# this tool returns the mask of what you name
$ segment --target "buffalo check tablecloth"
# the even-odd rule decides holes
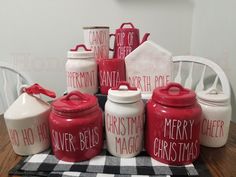
[[[9,172],[10,175],[33,176],[65,177],[146,177],[151,176],[156,177],[187,176],[198,176],[198,173],[193,164],[182,166],[170,166],[159,162],[150,157],[144,149],[138,156],[131,158],[121,158],[112,156],[107,150],[105,145],[102,152],[97,156],[87,161],[79,162],[76,163],[72,162],[67,162],[59,160],[54,156],[51,150],[48,150],[44,152],[26,157],[15,167]]]

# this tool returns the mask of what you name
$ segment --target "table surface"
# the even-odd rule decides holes
[[[236,123],[231,122],[229,136],[227,144],[224,147],[220,148],[213,148],[201,147],[201,158],[203,161],[197,161],[198,165],[200,163],[204,163],[207,167],[213,177],[236,177]],[[20,161],[22,157],[18,155],[15,154],[12,148],[6,128],[4,120],[2,115],[0,115],[0,176],[3,177],[7,177],[8,175],[8,171],[13,167]],[[201,174],[199,175],[204,177],[208,176],[206,171],[202,170],[198,172]]]

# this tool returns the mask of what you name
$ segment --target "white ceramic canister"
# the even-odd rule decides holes
[[[50,91],[43,88],[37,84],[36,84],[28,88],[23,89],[24,91],[17,99],[8,109],[5,113],[4,117],[6,125],[9,135],[11,143],[16,154],[22,155],[26,155],[35,154],[40,152],[49,148],[50,144],[50,141],[48,125],[48,119],[51,108],[49,104],[45,102],[38,97],[33,95],[41,93],[51,97],[55,97],[55,93]]]
[[[109,89],[108,93],[108,97],[107,101],[105,105],[105,123],[106,137],[108,150],[112,155],[120,157],[133,157],[138,154],[139,154],[143,147],[143,141],[144,119],[144,105],[141,99],[141,91],[136,88],[132,87],[125,81],[119,83],[117,87]]]
[[[94,50],[95,59],[97,60],[107,58],[109,58],[109,43],[110,39],[109,34],[109,27],[105,26],[91,26],[89,27],[83,27],[84,37],[84,44],[88,47],[92,49],[93,52]]]
[[[93,94],[97,93],[98,89],[97,68],[97,64],[95,59],[94,58],[94,52],[86,48],[86,46],[82,44],[83,45],[77,45],[75,48],[68,51],[67,56],[68,59],[66,63],[67,84],[67,91],[70,92],[75,90],[79,90],[80,92],[85,93]],[[83,48],[85,50],[78,50],[79,48]]]
[[[220,147],[226,144],[228,138],[229,128],[231,117],[231,110],[230,97],[227,95],[218,91],[215,89],[210,89],[210,90],[199,92],[197,94],[198,101],[202,108],[203,114],[203,116],[201,122],[200,141],[201,145],[203,145],[209,147]]]

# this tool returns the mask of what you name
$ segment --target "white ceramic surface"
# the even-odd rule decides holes
[[[48,126],[48,118],[50,111],[50,105],[39,98],[28,94],[23,92],[17,99],[8,109],[4,115],[4,117],[8,131],[12,146],[15,152],[20,155],[28,155],[38,153],[50,147],[50,142]]]
[[[171,81],[171,72],[172,56],[170,52],[158,45],[151,41],[146,41],[138,47],[128,55],[127,55],[125,59],[126,67],[126,79],[131,85],[141,89],[142,94],[145,94],[144,98],[151,95],[153,90],[157,87],[164,86]]]
[[[86,54],[85,56],[84,54],[82,58],[81,55],[77,55],[78,51],[74,52],[69,51],[68,54],[69,57],[67,61],[65,66],[66,70],[67,84],[67,91],[70,92],[76,90],[78,90],[83,93],[95,94],[98,90],[97,70],[97,65],[95,60],[89,53],[86,58]],[[75,53],[75,55],[72,54]]]
[[[202,108],[203,114],[203,116],[201,122],[200,141],[201,145],[202,145],[209,147],[220,147],[226,144],[228,138],[229,128],[231,117],[231,108],[230,101],[228,96],[222,93],[218,93],[217,91],[210,91],[210,93],[207,89],[207,91],[197,92],[198,97],[198,101]]]
[[[144,105],[141,99],[141,96],[139,95],[140,99],[133,102],[126,103],[122,102],[123,100],[127,101],[127,99],[116,99],[113,101],[109,99],[109,95],[111,92],[109,91],[108,99],[105,105],[105,123],[106,135],[108,150],[112,155],[120,157],[133,157],[137,155],[141,151],[143,147],[143,142],[144,120]],[[121,91],[120,95],[122,96],[129,95],[130,97],[130,93],[124,95],[124,91]],[[115,89],[116,94],[118,94]]]
[[[83,29],[84,33],[84,43],[86,46],[87,47],[93,50],[95,54],[95,59],[105,59],[109,57],[109,28],[96,27],[92,27],[90,28],[88,27]]]

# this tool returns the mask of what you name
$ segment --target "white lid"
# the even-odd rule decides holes
[[[216,89],[209,89],[211,90],[202,91],[197,93],[197,97],[199,101],[208,102],[213,103],[211,104],[217,103],[215,104],[220,104],[224,105],[229,103],[230,99],[229,96],[221,92]]]
[[[4,115],[5,119],[25,119],[23,118],[33,117],[43,113],[49,110],[50,109],[50,105],[39,98],[37,97],[26,93],[22,93],[15,101],[7,110]]]
[[[67,52],[67,58],[71,58],[75,59],[79,58],[77,59],[82,58],[93,58],[94,56],[94,52],[89,49],[87,49],[85,45],[81,44],[79,45],[78,45],[73,49],[71,49],[71,50]],[[82,47],[84,50],[77,50]]]
[[[139,89],[132,87],[126,82],[120,82],[116,88],[109,89],[108,94],[108,99],[114,102],[121,103],[133,103],[139,101],[141,98],[141,91]]]

